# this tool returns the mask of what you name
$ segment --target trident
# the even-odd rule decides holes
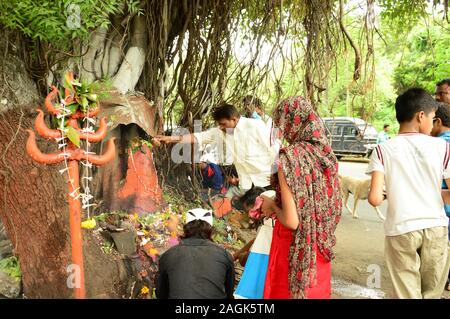
[[[79,160],[88,160],[93,164],[99,166],[103,165],[114,159],[115,155],[115,146],[114,142],[115,138],[111,138],[107,143],[106,150],[103,155],[91,154],[77,147],[69,140],[67,140],[67,148],[63,151],[57,153],[45,154],[41,152],[37,146],[35,138],[35,134],[31,129],[27,129],[29,136],[26,145],[26,150],[33,160],[42,164],[56,164],[67,160],[67,167],[69,179],[68,183],[69,201],[70,225],[70,231],[72,255],[72,263],[78,266],[80,270],[80,285],[75,287],[74,293],[75,299],[85,299],[85,289],[83,259],[81,225],[81,212],[80,201],[78,197],[73,195],[79,190]],[[85,132],[80,129],[78,125],[77,119],[81,119],[95,117],[100,110],[98,104],[95,109],[91,110],[86,114],[78,110],[68,118],[67,125],[72,127],[78,132],[80,139],[88,142],[100,142],[106,137],[107,131],[107,125],[104,118],[101,119],[99,129],[95,132]],[[35,127],[38,134],[46,139],[52,139],[61,140],[63,137],[61,131],[48,128],[44,120],[44,114],[41,109],[36,109],[39,113],[36,118],[35,123]],[[60,114],[60,111],[55,109],[52,102],[56,97],[58,93],[58,89],[52,85],[52,90],[47,96],[45,100],[45,105],[49,113],[56,116]],[[71,98],[69,90],[66,89],[66,99]],[[70,77],[73,81],[73,76],[71,73]]]

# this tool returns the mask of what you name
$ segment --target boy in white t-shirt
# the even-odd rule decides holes
[[[371,205],[378,206],[383,200],[383,185],[386,185],[388,205],[385,227],[385,253],[387,265],[394,287],[394,296],[398,298],[440,298],[445,285],[449,266],[447,233],[448,219],[445,214],[443,196],[441,189],[443,178],[450,186],[450,144],[443,140],[429,136],[433,126],[433,121],[438,105],[425,90],[414,88],[408,90],[397,98],[395,106],[397,119],[400,125],[399,132],[397,136],[377,146],[372,154],[367,173],[372,175],[371,188],[368,199]]]

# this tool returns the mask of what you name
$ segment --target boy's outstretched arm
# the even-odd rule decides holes
[[[379,206],[382,202],[384,198],[383,193],[384,177],[384,173],[383,173],[379,171],[373,171],[372,174],[371,184],[369,193],[368,198],[369,203],[373,206]],[[450,183],[450,178],[449,181]]]

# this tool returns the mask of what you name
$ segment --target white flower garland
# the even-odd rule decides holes
[[[67,147],[66,138],[67,138],[65,125],[64,127],[66,117],[71,116],[71,111],[66,108],[66,104],[65,100],[61,99],[59,114],[56,115],[57,119],[60,119],[61,121],[59,129],[61,132],[61,138],[55,138],[58,144],[58,149],[62,149],[62,153],[58,156],[64,157],[64,163],[65,167],[58,172],[63,175],[68,170],[67,159],[70,155],[69,153],[66,153],[66,145]],[[79,187],[73,190],[73,192],[69,194],[73,199],[78,199],[79,195]],[[73,180],[68,173],[68,179],[74,189]]]
[[[88,160],[89,154],[96,154],[90,151],[89,133],[95,132],[93,126],[90,125],[96,123],[95,119],[88,116],[90,112],[87,112],[86,117],[83,118],[85,125],[81,133],[87,133],[87,137],[85,147],[86,160],[80,162],[84,167],[84,171],[82,179],[82,184],[84,189],[83,193],[79,193],[80,187],[76,188],[73,192],[68,195],[75,199],[81,198],[82,204],[82,209],[87,211],[87,216],[90,220],[90,207],[95,205],[90,202],[93,198],[93,196],[90,191],[89,182],[91,182],[93,178],[91,174],[92,163]],[[72,115],[71,111],[67,109],[65,100],[62,100],[60,104],[60,110],[56,117],[61,120],[59,129],[61,132],[61,137],[55,139],[58,144],[58,148],[62,149],[62,153],[59,155],[64,157],[64,168],[58,171],[61,175],[68,171],[67,158],[71,155],[66,152],[66,148],[67,130],[64,125],[66,117],[68,117]],[[74,189],[73,180],[68,173],[68,179]]]
[[[90,219],[90,207],[95,205],[90,203],[91,199],[93,199],[93,195],[91,195],[90,190],[89,184],[93,178],[91,175],[92,164],[89,160],[89,154],[96,154],[90,151],[89,133],[95,133],[93,126],[90,125],[96,123],[94,118],[89,117],[89,112],[88,110],[86,115],[83,119],[85,125],[81,132],[86,133],[87,136],[85,146],[86,161],[81,161],[81,163],[84,167],[84,170],[82,180],[83,184],[84,192],[80,194],[82,202],[82,209],[86,209],[87,213],[87,218]]]

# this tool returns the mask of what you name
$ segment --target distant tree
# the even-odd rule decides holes
[[[399,66],[395,69],[394,76],[394,86],[399,93],[411,87],[422,87],[430,92],[434,92],[436,82],[450,76],[450,30],[448,29],[436,26],[428,27],[421,26],[415,28],[408,40],[409,43],[402,54]]]

